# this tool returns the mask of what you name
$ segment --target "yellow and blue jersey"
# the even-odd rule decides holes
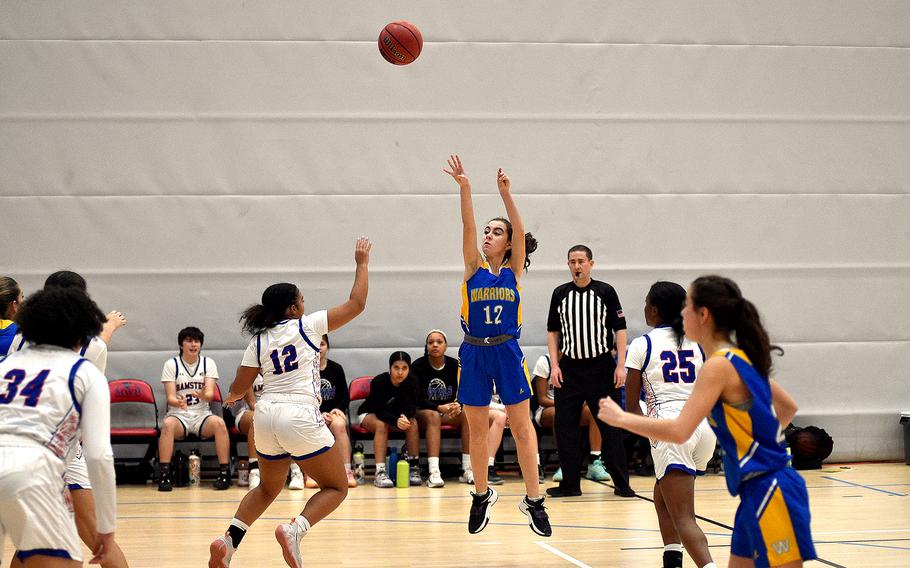
[[[769,381],[754,368],[745,353],[737,349],[715,352],[728,359],[751,394],[751,399],[743,403],[731,405],[718,400],[709,417],[709,422],[724,450],[724,468],[729,493],[742,499],[735,518],[731,549],[733,555],[752,559],[756,568],[776,566],[799,560],[816,559],[810,528],[811,518],[806,487],[803,478],[789,466],[790,458],[779,421],[774,412]]]
[[[761,375],[752,365],[745,353],[737,349],[716,352],[714,356],[723,356],[730,361],[751,394],[751,400],[734,405],[718,400],[711,412],[709,422],[724,450],[724,467],[728,489],[732,496],[738,495],[740,485],[748,479],[786,467],[791,462],[780,423],[774,412],[769,380]]]
[[[10,320],[0,319],[0,356],[4,356],[11,352],[11,346],[19,329],[17,324]]]
[[[485,259],[476,272],[462,286],[461,326],[466,334],[475,337],[493,337],[501,335],[511,335],[517,340],[520,336],[522,320],[520,298],[520,287],[508,261],[502,265],[498,275],[493,274],[488,263]]]

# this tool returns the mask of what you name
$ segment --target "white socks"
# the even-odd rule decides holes
[[[310,524],[306,518],[299,514],[294,520],[293,524],[296,526],[298,533],[298,540],[303,537],[307,533],[310,528]]]
[[[299,466],[296,462],[292,462],[290,469],[291,472],[295,472],[300,473],[300,469]]]
[[[469,454],[462,453],[462,469],[463,471],[467,471],[472,470],[472,466]]]
[[[495,465],[495,458],[491,456],[488,461],[488,466],[492,467],[493,466]]]
[[[674,551],[679,552],[683,552],[684,550],[683,546],[682,545],[678,543],[673,543],[675,544],[669,544],[664,546],[664,551],[666,552],[670,552]]]
[[[344,465],[346,472],[348,472],[352,471],[352,464],[350,463],[345,463]]]
[[[716,563],[712,562],[711,562],[701,567],[704,568],[717,568],[717,567]]]
[[[376,469],[376,473],[385,472],[385,464],[383,463],[377,463],[375,467]]]
[[[440,457],[428,457],[429,471],[433,473],[437,473],[440,471],[439,467],[439,463]]]

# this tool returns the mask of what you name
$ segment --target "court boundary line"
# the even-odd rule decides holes
[[[555,555],[567,561],[580,568],[592,568],[592,567],[563,552],[549,544],[543,541],[536,541],[535,544]]]
[[[884,493],[889,495],[896,496],[907,497],[909,494],[903,494],[881,489],[877,487],[869,485],[865,485],[829,476],[821,476],[821,478],[830,480],[835,481],[846,484],[851,486],[863,488]]]

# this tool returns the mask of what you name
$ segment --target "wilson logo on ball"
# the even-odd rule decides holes
[[[413,62],[420,54],[423,42],[421,34],[417,27],[406,21],[395,21],[386,25],[380,33],[378,43],[379,51],[385,60],[395,65],[406,65]]]

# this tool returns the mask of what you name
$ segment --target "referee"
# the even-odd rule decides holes
[[[615,494],[624,497],[636,496],[629,484],[627,464],[622,438],[622,431],[596,418],[600,399],[609,396],[617,400],[618,390],[625,383],[626,323],[616,290],[609,284],[591,279],[590,274],[594,264],[591,249],[584,245],[576,245],[568,250],[568,266],[573,280],[558,287],[553,291],[548,318],[548,348],[551,364],[550,382],[555,388],[555,429],[563,477],[558,487],[548,488],[547,493],[553,497],[581,496],[580,486],[582,458],[579,424],[584,402],[588,404],[602,435],[602,454],[604,463],[612,478]],[[617,351],[618,367],[614,361],[612,353],[614,345]]]

